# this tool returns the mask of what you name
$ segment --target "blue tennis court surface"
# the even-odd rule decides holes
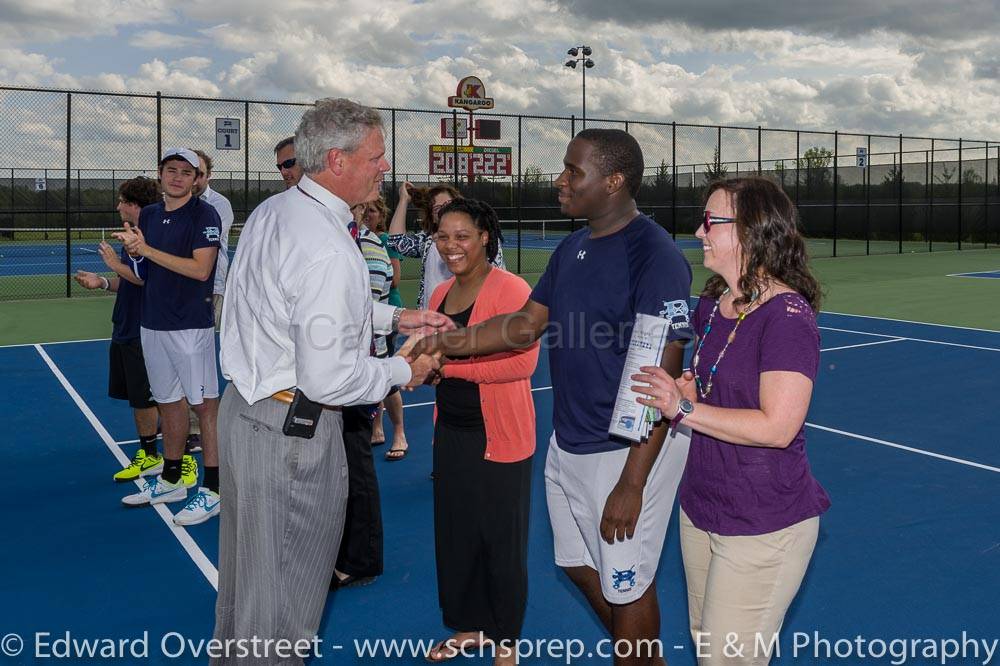
[[[996,279],[1000,279],[1000,270],[996,271],[988,271],[974,272],[951,274],[947,277],[960,277],[975,278]]]
[[[808,417],[808,446],[814,473],[830,494],[834,506],[821,520],[820,540],[802,590],[785,621],[778,664],[817,663],[812,652],[792,652],[798,634],[830,640],[962,639],[997,639],[996,600],[1000,567],[1000,437],[996,379],[1000,372],[1000,333],[837,314],[822,314],[821,370]],[[173,526],[166,511],[123,508],[119,497],[134,491],[131,484],[116,485],[110,477],[133,454],[135,435],[128,406],[106,398],[107,342],[95,341],[0,348],[5,381],[0,389],[5,476],[0,494],[5,520],[0,634],[17,633],[27,642],[27,652],[5,663],[28,663],[36,632],[48,632],[49,639],[148,639],[148,656],[125,663],[205,663],[195,653],[199,641],[210,638],[214,623],[218,521],[184,529]],[[434,640],[447,636],[437,608],[431,499],[431,388],[405,394],[409,454],[403,462],[388,464],[376,453],[385,524],[385,574],[372,585],[331,593],[321,633],[321,652],[330,663],[397,663],[385,657],[358,657],[356,640]],[[538,416],[529,549],[530,582],[524,637],[558,650],[557,641],[579,640],[592,653],[605,636],[580,595],[554,565],[542,475],[553,401],[545,357],[532,381]],[[668,533],[657,584],[662,612],[662,638],[670,664],[694,665],[675,512]],[[820,659],[832,663],[891,663],[886,659]],[[532,659],[531,663],[568,663],[565,655]],[[584,656],[569,663],[609,663]],[[984,663],[982,657],[947,663]],[[423,661],[408,655],[401,663]],[[476,657],[464,663],[489,663]]]
[[[14,276],[66,274],[65,245],[21,245],[5,246],[0,242],[0,277]],[[70,257],[70,270],[71,274],[79,270],[94,272],[107,272],[107,268],[97,253],[97,241],[82,243],[75,240]],[[565,236],[557,236],[551,238],[528,234],[522,237],[521,244],[522,249],[553,251]],[[696,239],[678,239],[676,243],[680,249],[701,249],[701,241]],[[507,233],[504,238],[503,248],[517,249],[518,244],[517,234]],[[230,247],[230,260],[235,255],[235,247]],[[114,241],[114,246],[120,250],[120,245]]]
[[[0,277],[12,276],[66,274],[66,262],[65,247],[61,246],[53,250],[46,246],[18,246],[4,248],[0,243]],[[97,253],[97,243],[80,247],[74,246],[70,256],[70,269],[71,275],[78,270],[102,273],[107,273],[108,269]],[[235,255],[235,248],[231,248],[229,253],[230,259]],[[114,245],[119,252],[122,247],[116,241]]]

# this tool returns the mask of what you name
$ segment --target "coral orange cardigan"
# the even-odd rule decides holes
[[[539,344],[537,341],[528,348],[482,357],[455,360],[443,365],[443,377],[462,379],[479,384],[481,403],[487,441],[485,459],[492,462],[505,463],[518,462],[531,456],[535,449],[535,412],[531,393],[530,378],[538,364]],[[469,321],[470,326],[494,316],[519,311],[530,296],[531,288],[521,277],[494,267],[485,280],[473,306]],[[429,309],[437,311],[455,280],[453,276],[434,290],[429,303]]]

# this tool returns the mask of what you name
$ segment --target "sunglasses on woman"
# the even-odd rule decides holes
[[[718,224],[727,224],[735,222],[737,218],[716,216],[707,210],[704,213],[703,225],[706,232],[710,231],[712,226]]]

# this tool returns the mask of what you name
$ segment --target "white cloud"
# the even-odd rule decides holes
[[[41,42],[58,42],[69,36],[78,38],[114,34],[120,26],[148,23],[161,23],[173,21],[174,17],[165,0],[1,0],[0,5],[0,40],[8,43]]]
[[[178,34],[169,33],[157,30],[145,30],[134,34],[128,41],[129,45],[140,49],[161,51],[166,50],[196,48],[205,44],[204,39]]]

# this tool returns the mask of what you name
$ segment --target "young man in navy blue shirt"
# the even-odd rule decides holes
[[[433,336],[419,342],[412,353],[442,352],[448,357],[491,354],[529,345],[547,330],[554,399],[554,425],[545,472],[548,507],[554,535],[556,562],[579,587],[614,640],[631,642],[631,657],[615,657],[615,665],[665,663],[650,641],[659,639],[659,610],[654,579],[673,503],[686,459],[689,436],[682,432],[668,438],[667,425],[660,423],[640,446],[611,438],[608,431],[636,314],[671,317],[669,340],[663,354],[663,367],[675,377],[680,375],[684,343],[693,337],[686,308],[691,284],[691,268],[666,231],[637,210],[635,200],[642,182],[643,156],[635,139],[621,130],[593,129],[580,132],[569,144],[557,185],[563,215],[588,220],[588,226],[568,236],[557,248],[529,300],[518,313],[496,317],[476,326]],[[476,639],[460,634],[453,637],[459,643]]]
[[[216,420],[219,394],[212,295],[221,224],[215,208],[192,194],[200,162],[196,154],[187,149],[170,149],[165,152],[159,167],[164,202],[142,209],[137,230],[126,222],[124,231],[117,234],[130,256],[148,264],[143,294],[140,334],[153,395],[160,407],[164,445],[164,466],[161,475],[147,479],[143,491],[122,499],[128,506],[184,501],[188,492],[181,478],[181,467],[189,423],[187,412],[189,403],[200,420],[205,472],[204,484],[173,519],[177,525],[196,525],[220,513]]]
[[[98,251],[106,266],[117,274],[110,278],[82,270],[76,271],[75,280],[86,289],[103,289],[117,294],[112,317],[113,329],[109,354],[109,397],[128,401],[132,409],[140,444],[129,465],[114,475],[114,481],[124,482],[159,473],[163,466],[163,459],[157,449],[156,438],[158,423],[158,408],[152,398],[140,340],[140,305],[146,272],[144,262],[133,265],[123,248],[120,256],[108,243],[101,241]],[[120,184],[117,209],[123,222],[137,224],[141,209],[161,200],[160,188],[155,180],[139,176]]]

